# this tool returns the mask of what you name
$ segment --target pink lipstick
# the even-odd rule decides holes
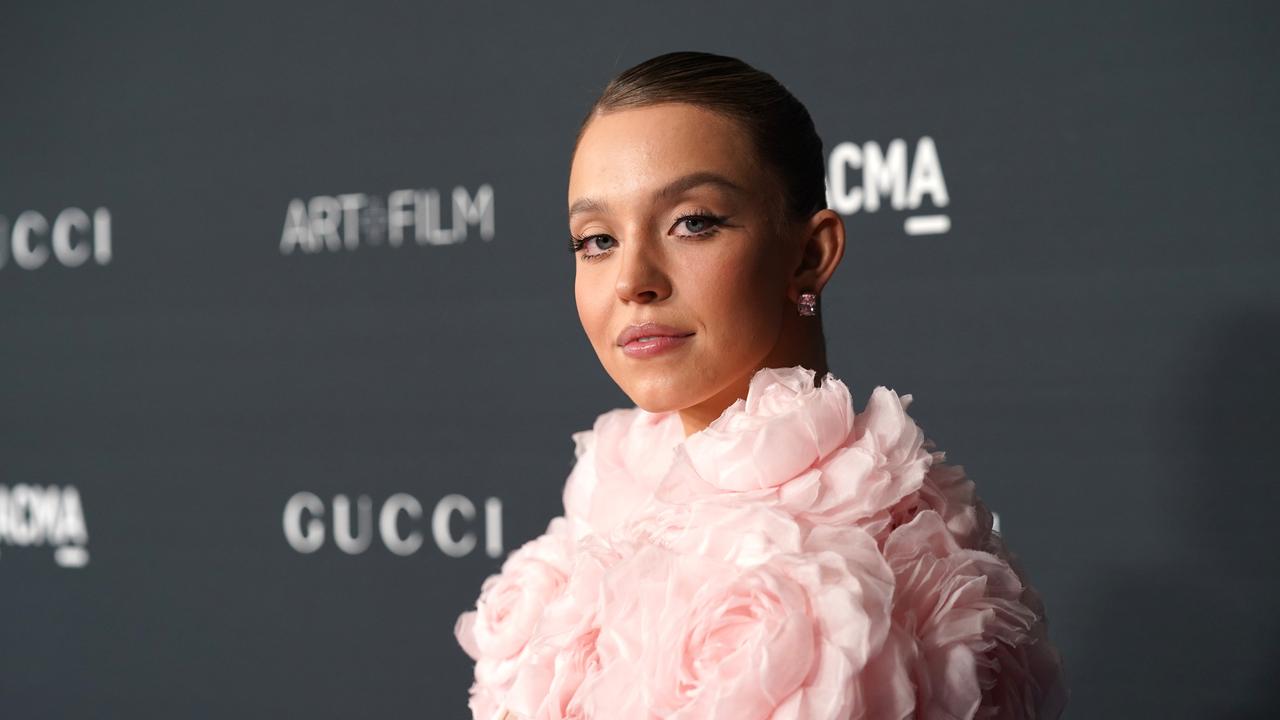
[[[629,325],[617,338],[617,343],[629,357],[640,358],[652,357],[687,344],[694,333],[654,322]]]

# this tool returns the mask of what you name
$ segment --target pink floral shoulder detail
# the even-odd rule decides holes
[[[758,370],[747,393],[707,428],[686,438],[677,414],[622,408],[602,414],[591,428],[574,434],[575,464],[564,485],[564,515],[551,519],[546,532],[515,550],[483,585],[475,608],[458,616],[456,639],[476,664],[469,705],[476,719],[556,720],[566,718],[756,718],[780,720],[914,718],[1058,718],[1068,702],[1060,655],[1050,642],[1044,605],[997,531],[962,466],[950,465],[906,412],[912,398],[879,385],[856,414],[847,385],[829,373],[816,388],[814,371],[798,366]]]

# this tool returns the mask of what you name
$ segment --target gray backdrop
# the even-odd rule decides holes
[[[9,4],[0,12],[0,711],[7,717],[464,717],[471,663],[452,639],[453,622],[509,551],[546,528],[573,460],[571,434],[627,400],[603,372],[576,320],[565,216],[568,157],[578,119],[613,73],[663,51],[695,48],[734,55],[774,74],[809,106],[825,142],[851,246],[823,300],[832,369],[852,386],[858,409],[878,383],[915,396],[914,418],[976,481],[1045,598],[1073,691],[1071,718],[1255,718],[1280,710],[1274,469],[1279,334],[1277,11],[1268,3],[982,3],[775,5],[428,3],[285,3],[208,7]]]

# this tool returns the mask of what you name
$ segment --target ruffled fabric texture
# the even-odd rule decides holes
[[[855,413],[847,385],[829,373],[816,388],[814,371],[798,366],[758,370],[747,393],[705,429],[686,437],[677,413],[651,413],[635,407],[606,412],[589,429],[573,434],[576,461],[563,490],[565,514],[552,519],[544,534],[519,547],[483,585],[475,608],[459,615],[454,635],[476,664],[469,705],[476,720],[644,719],[775,720],[1058,718],[1068,702],[1060,656],[1050,642],[1043,604],[998,533],[961,465],[949,465],[906,412],[912,398],[878,385],[862,411]]]

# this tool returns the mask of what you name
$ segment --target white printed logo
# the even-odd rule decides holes
[[[356,193],[332,196],[320,195],[305,200],[296,198],[289,203],[279,246],[281,254],[290,254],[297,250],[303,253],[351,251],[361,246],[386,245],[399,248],[410,238],[418,245],[449,245],[467,240],[470,227],[477,226],[481,240],[490,241],[494,235],[494,193],[490,184],[481,184],[473,197],[464,187],[454,187],[449,200],[449,225],[445,227],[440,193],[433,189],[403,189],[390,192],[384,202],[380,196]]]
[[[56,214],[52,223],[40,212],[29,210],[19,213],[11,225],[5,216],[0,215],[0,270],[10,263],[22,270],[36,270],[52,260],[57,264],[70,268],[78,267],[91,260],[98,265],[107,265],[112,257],[110,212],[104,207],[97,208],[92,215],[77,207],[68,207]]]
[[[88,536],[80,495],[74,486],[61,487],[54,485],[44,486],[19,484],[9,488],[0,484],[0,543],[23,548],[48,545],[54,547],[54,561],[62,567],[82,567],[89,562],[87,546]]]
[[[314,493],[303,491],[295,494],[287,501],[283,514],[283,532],[290,546],[299,553],[314,553],[325,544],[327,527],[331,529],[334,543],[342,552],[353,555],[365,552],[371,545],[375,536],[373,500],[367,495],[359,495],[353,512],[351,500],[344,494],[335,495],[331,506],[332,514],[326,527],[327,509],[323,500]],[[406,493],[394,493],[383,502],[377,513],[376,535],[387,550],[399,556],[413,555],[421,549],[427,538],[415,525],[424,517],[424,507],[418,499]],[[477,533],[471,528],[455,535],[449,525],[456,514],[467,526],[477,520],[477,506],[464,495],[450,494],[439,499],[431,512],[429,534],[437,549],[451,557],[463,557],[474,551],[478,543]],[[489,496],[484,503],[483,533],[485,553],[492,559],[503,554],[502,504],[499,498]],[[402,534],[400,525],[401,515],[408,520],[409,531]]]
[[[836,145],[828,155],[827,190],[828,206],[840,214],[848,215],[864,212],[872,213],[880,210],[882,197],[887,197],[889,207],[896,211],[918,211],[927,196],[935,209],[940,211],[949,204],[949,197],[935,143],[929,136],[923,136],[917,141],[914,153],[908,165],[907,142],[902,139],[893,139],[884,151],[874,140],[863,143],[843,142]],[[933,212],[906,217],[903,230],[909,235],[939,234],[949,232],[951,219],[945,213]]]

